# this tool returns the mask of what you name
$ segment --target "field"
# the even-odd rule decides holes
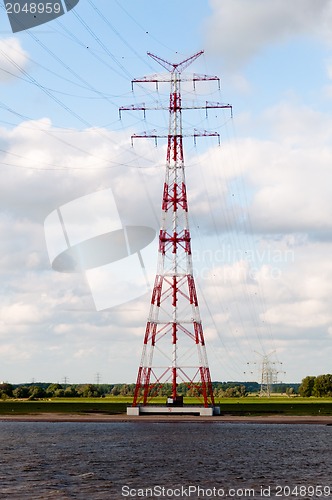
[[[274,397],[268,398],[249,397],[238,399],[220,399],[216,403],[221,409],[221,415],[252,416],[274,415],[315,416],[332,416],[332,399],[314,398],[300,398]],[[121,414],[126,413],[126,409],[131,403],[132,399],[128,397],[114,396],[116,397],[98,398],[73,398],[31,401],[21,400],[8,400],[0,402],[0,416],[46,413],[81,414],[94,414],[96,413],[108,415]],[[199,403],[195,398],[186,398],[185,403],[191,405]],[[165,404],[165,398],[156,398],[153,404]]]

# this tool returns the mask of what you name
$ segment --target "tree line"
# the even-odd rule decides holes
[[[301,384],[299,388],[299,392],[300,396],[305,397],[332,397],[332,374],[324,374],[326,375],[312,376],[308,376],[303,379]]]
[[[86,398],[115,396],[132,397],[134,394],[135,384],[72,384],[46,383],[37,383],[13,385],[8,383],[2,383],[0,386],[0,398],[4,400],[10,398],[34,400],[36,399],[65,398],[85,397]],[[260,385],[256,382],[212,382],[213,390],[215,398],[238,398],[245,397],[249,394],[258,394],[260,390]],[[274,393],[298,394],[299,384],[279,384],[272,387]],[[155,396],[167,397],[171,395],[172,389],[171,384],[162,384],[155,392]],[[189,387],[185,384],[179,384],[177,389],[179,395],[186,396],[195,396],[197,395],[194,389]]]

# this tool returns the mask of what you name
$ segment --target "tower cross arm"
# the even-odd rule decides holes
[[[186,106],[182,106],[181,109],[187,110],[194,109],[230,109],[231,111],[231,116],[232,114],[232,109],[233,109],[231,104],[222,103],[218,102],[214,102],[206,101],[205,104],[194,104]]]
[[[142,103],[138,104],[132,104],[124,106],[119,107],[119,117],[121,121],[122,115],[122,111],[136,111],[140,110],[143,111],[144,115],[144,119],[145,118],[145,114],[146,108],[145,103]]]
[[[178,63],[172,63],[153,54],[149,52],[147,54],[153,59],[157,62],[163,67],[171,74],[176,72],[178,74],[182,73],[190,64],[205,52],[202,50],[193,55]],[[132,88],[134,83],[156,83],[157,86],[159,84],[157,83],[170,82],[172,77],[168,74],[153,74],[153,75],[136,78],[132,80]],[[203,80],[219,80],[219,78],[215,76],[201,75],[196,74],[182,78],[183,81],[194,81],[192,82]]]
[[[196,146],[196,138],[199,137],[217,137],[219,146],[220,146],[220,134],[217,132],[205,130],[200,130],[194,129],[194,133],[190,135],[194,138],[194,143]]]
[[[192,103],[191,105],[184,105],[179,106],[179,109],[186,110],[198,110],[205,109],[206,111],[209,109],[231,109],[231,117],[233,116],[232,105],[218,102],[214,102],[206,101],[205,104],[196,104]],[[119,116],[121,120],[122,115],[122,111],[144,111],[144,119],[145,117],[145,112],[153,110],[169,110],[167,105],[158,104],[153,106],[146,106],[145,103],[133,104],[119,107]]]
[[[220,78],[217,76],[213,76],[204,74],[200,74],[194,73],[191,78],[194,82],[199,81],[216,81],[220,82]]]
[[[159,74],[155,74],[147,75],[133,79],[132,82],[132,88],[135,83],[155,83],[156,85],[159,83],[171,83],[171,75],[168,73],[161,73]],[[201,74],[195,74],[186,73],[179,76],[179,80],[183,82],[193,82],[195,88],[196,82],[203,81],[217,81],[220,90],[220,77],[216,76]]]
[[[131,143],[133,147],[133,143],[134,139],[141,139],[150,138],[154,139],[156,147],[157,145],[157,139],[160,138],[164,138],[168,136],[163,135],[163,136],[158,134],[156,130],[151,130],[153,131],[144,131],[140,133],[135,133],[131,135]]]
[[[228,104],[224,103],[216,102],[206,101],[206,103],[205,108],[208,109],[226,108],[228,108],[232,110],[232,105],[227,103]]]
[[[153,59],[170,72],[175,72],[180,73],[186,69],[190,64],[204,53],[203,49],[195,54],[187,58],[179,63],[170,63],[170,62],[155,55],[149,52],[146,54]]]
[[[150,138],[154,139],[156,147],[159,139],[168,139],[170,134],[158,134],[156,130],[151,131],[144,131],[139,133],[135,133],[131,135],[131,142],[133,147],[133,139],[145,139]],[[196,144],[196,137],[217,137],[220,146],[220,134],[214,131],[202,130],[194,129],[192,133],[182,134],[181,133],[181,137],[193,137],[195,146]]]
[[[232,119],[233,117],[233,108],[231,104],[222,103],[216,102],[211,102],[207,101],[205,108],[207,113],[208,108],[209,109],[230,109],[230,113]]]
[[[159,83],[169,83],[170,81],[170,77],[168,73],[163,73],[165,74],[156,74],[148,75],[133,79],[132,82],[132,88],[134,83],[154,83],[158,84]]]
[[[186,110],[198,110],[205,109],[206,111],[206,117],[208,114],[208,110],[211,109],[230,109],[230,115],[232,119],[233,117],[233,109],[232,105],[223,103],[206,101],[206,103],[204,104],[194,104],[186,106],[182,106],[181,109]]]
[[[157,104],[153,106],[146,106],[144,102],[139,104],[132,104],[120,107],[119,110],[120,118],[121,116],[121,112],[124,111],[144,111],[144,112],[148,110],[168,110],[168,106],[160,104]],[[202,109],[205,109],[205,105],[204,108]],[[188,108],[191,109],[193,108]]]

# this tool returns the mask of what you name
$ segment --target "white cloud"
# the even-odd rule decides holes
[[[126,192],[128,196],[134,195],[147,196],[144,192],[145,188],[141,182],[140,189],[137,189],[137,180],[139,176],[137,171],[138,161],[134,152],[129,147],[130,132],[110,132],[104,129],[66,130],[52,127],[49,118],[33,121],[26,121],[11,130],[5,129],[0,130],[0,135],[5,147],[0,156],[1,163],[8,167],[6,173],[6,183],[0,187],[0,206],[14,214],[42,221],[51,210],[78,197],[112,186],[115,191]],[[151,166],[150,148],[146,145],[140,150],[146,157],[145,163],[140,159],[139,167]],[[13,192],[19,193],[19,196],[12,197]],[[154,180],[159,177],[155,175]]]
[[[231,361],[236,366],[245,368],[247,362],[255,360],[256,356],[255,352],[266,353],[276,350],[276,358],[283,363],[287,380],[299,380],[308,374],[309,367],[307,363],[294,363],[294,356],[304,357],[304,353],[309,349],[315,359],[321,356],[320,363],[315,366],[310,362],[311,374],[317,374],[329,371],[329,357],[331,353],[330,337],[332,321],[330,302],[332,290],[332,268],[330,256],[332,251],[332,245],[324,243],[310,243],[304,244],[300,243],[293,248],[294,257],[284,262],[272,262],[254,270],[251,262],[236,262],[232,265],[220,265],[211,269],[205,280],[197,279],[200,284],[199,295],[204,322],[209,328],[213,328],[210,322],[209,315],[204,305],[206,301],[213,312],[219,336],[211,341],[215,350],[223,342],[222,355],[225,370],[231,370]],[[273,239],[268,243],[277,249],[279,243]],[[215,363],[212,355],[211,362]]]
[[[293,0],[289,2],[282,0],[210,0],[212,11],[210,18],[206,22],[205,31],[208,48],[211,52],[222,56],[226,65],[231,68],[236,68],[240,66],[269,45],[283,42],[300,35],[313,35],[330,39],[330,29],[332,14],[332,5],[331,0]]]
[[[130,132],[113,133],[103,129],[94,129],[78,131],[54,128],[48,119],[27,121],[12,129],[0,128],[0,138],[5,152],[1,153],[1,170],[7,181],[0,185],[0,229],[2,237],[0,243],[0,269],[1,289],[0,332],[1,344],[8,354],[3,366],[6,377],[12,381],[22,381],[20,373],[24,373],[23,381],[33,378],[57,380],[60,372],[70,377],[70,381],[93,380],[93,373],[88,374],[85,355],[95,353],[94,357],[90,356],[90,363],[106,373],[114,380],[122,381],[128,376],[123,373],[122,363],[128,352],[138,349],[136,345],[129,349],[127,343],[120,356],[116,354],[118,344],[129,342],[135,337],[140,348],[147,310],[139,307],[140,301],[102,314],[96,312],[91,294],[84,275],[79,273],[57,273],[52,270],[47,253],[43,224],[46,217],[56,208],[83,196],[112,188],[121,202],[122,215],[124,219],[133,213],[136,221],[144,221],[148,227],[159,219],[161,183],[159,170],[126,168],[125,165],[137,166],[135,151],[145,155],[147,160],[139,159],[139,167],[150,166],[150,150],[156,159],[156,151],[147,144],[132,151],[130,147]],[[127,380],[132,381],[136,375],[135,362]],[[13,360],[18,359],[26,360],[18,369]],[[123,164],[114,168],[112,160]],[[139,360],[139,354],[134,352],[133,356]],[[63,140],[75,146],[70,148]]]
[[[211,233],[223,231],[229,232],[250,231],[258,234],[269,233],[285,234],[304,233],[310,237],[324,239],[332,237],[332,205],[330,193],[330,186],[332,182],[332,121],[330,115],[304,106],[283,102],[264,111],[259,117],[255,117],[256,125],[264,130],[264,138],[257,138],[253,136],[236,138],[224,143],[222,147],[211,149],[199,159],[200,168],[191,170],[188,176],[190,207],[195,219],[200,218],[200,226]]]
[[[21,324],[25,325],[33,323],[40,323],[43,319],[43,311],[34,304],[25,304],[20,302],[11,304],[0,309],[0,321],[8,325],[15,324]]]
[[[9,38],[0,40],[0,82],[7,82],[16,78],[14,77],[20,76],[24,77],[22,70],[26,70],[28,63],[28,58],[27,53],[22,47],[19,39],[13,37]]]

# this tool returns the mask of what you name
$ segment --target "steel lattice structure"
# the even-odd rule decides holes
[[[262,355],[261,376],[261,382],[260,397],[270,397],[272,392],[272,386],[279,383],[278,378],[279,373],[286,373],[284,372],[279,372],[274,366],[278,364],[282,365],[282,363],[278,361],[273,363],[270,359],[270,357],[275,351],[273,352],[267,355]]]
[[[158,266],[153,289],[149,314],[145,331],[141,361],[139,366],[133,402],[133,406],[148,404],[158,392],[161,386],[166,383],[171,384],[171,397],[174,402],[180,400],[177,389],[179,383],[184,383],[191,389],[191,394],[200,397],[205,407],[214,406],[214,399],[196,288],[193,272],[191,241],[188,217],[188,205],[185,174],[183,143],[182,112],[187,109],[197,109],[232,108],[227,104],[206,102],[201,106],[187,107],[182,104],[181,91],[181,82],[188,80],[193,82],[215,80],[219,83],[219,77],[198,74],[188,75],[181,73],[204,52],[202,51],[177,64],[173,64],[150,53],[147,54],[164,67],[169,72],[133,80],[133,83],[141,82],[170,83],[169,107],[162,106],[146,107],[145,104],[120,107],[120,115],[122,110],[143,110],[145,115],[147,109],[167,109],[169,113],[169,129],[167,135],[159,135],[155,132],[135,134],[131,138],[158,138],[163,137],[167,139],[166,173],[162,197],[162,213],[159,240]],[[218,132],[199,131],[195,130],[188,136],[215,136],[219,137]]]

